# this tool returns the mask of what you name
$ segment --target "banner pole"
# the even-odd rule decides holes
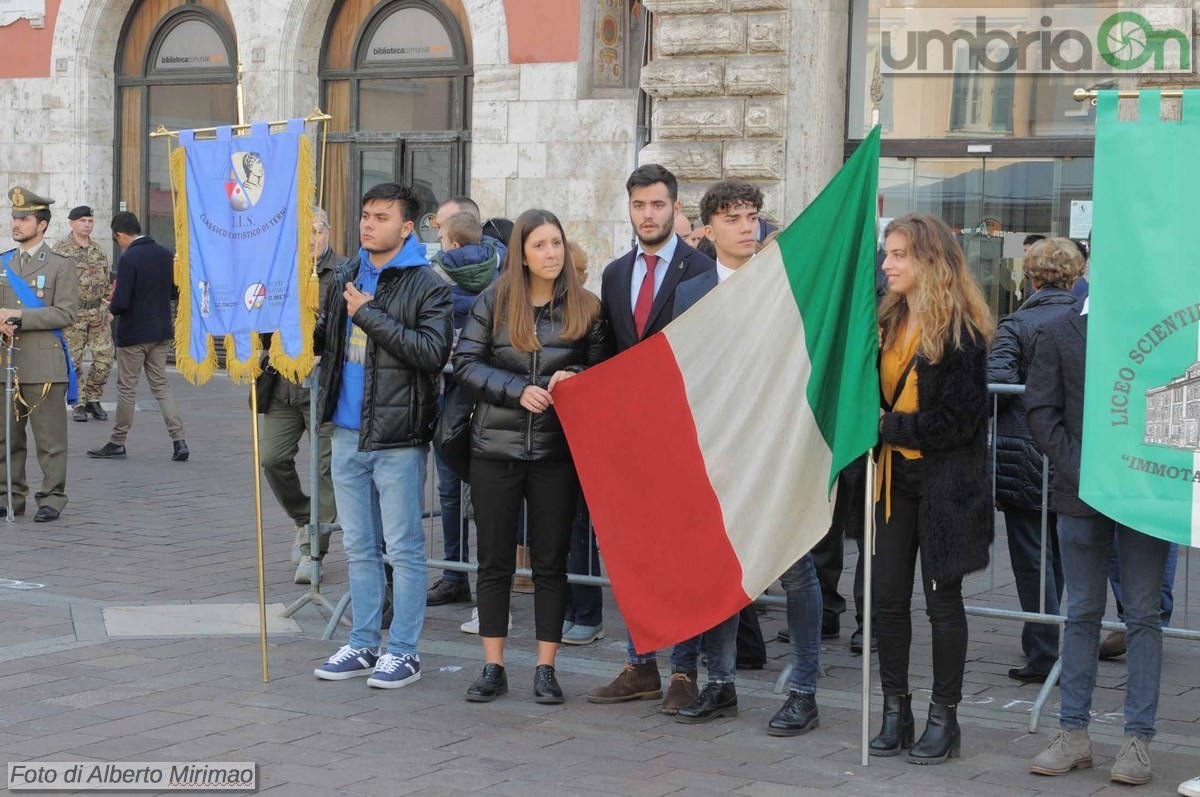
[[[859,566],[864,568],[863,647],[861,710],[861,762],[864,767],[869,766],[870,716],[870,698],[873,588],[872,577],[872,566],[875,538],[875,516],[873,502],[874,497],[876,472],[872,458],[868,455],[866,474],[864,481],[864,514],[863,537],[859,555],[860,559]]]
[[[8,336],[5,352],[5,435],[6,499],[6,522],[11,523],[15,521],[13,504],[11,456],[12,446],[12,417],[15,405],[14,386],[14,373],[13,356],[15,345],[15,336]]]
[[[267,625],[265,591],[265,568],[262,505],[257,389],[257,376],[251,382],[251,418],[254,479],[254,496],[257,544],[258,585],[260,624],[260,640],[263,683],[269,683],[267,644]]]

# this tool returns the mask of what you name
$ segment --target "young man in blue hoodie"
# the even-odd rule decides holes
[[[452,304],[449,289],[431,270],[424,247],[412,230],[420,207],[411,187],[386,182],[369,190],[362,199],[359,256],[337,269],[325,301],[326,312],[317,324],[317,344],[323,355],[319,404],[321,422],[333,422],[332,474],[348,566],[354,624],[347,643],[314,672],[318,678],[333,681],[368,675],[369,687],[400,688],[421,678],[417,644],[424,623],[426,573],[422,519],[427,454],[437,414],[437,378],[449,355],[452,339]],[[386,651],[380,651],[386,560],[393,568],[393,614]]]

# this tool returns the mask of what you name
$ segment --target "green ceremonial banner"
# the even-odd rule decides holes
[[[1184,91],[1181,121],[1161,121],[1159,91],[1142,91],[1136,121],[1119,121],[1117,92],[1105,91],[1099,95],[1095,159],[1093,228],[1080,497],[1097,510],[1120,523],[1153,536],[1188,545],[1200,540],[1200,349],[1200,281],[1196,269],[1196,187],[1200,182],[1200,91]]]

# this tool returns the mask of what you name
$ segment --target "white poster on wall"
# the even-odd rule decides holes
[[[45,13],[45,0],[0,0],[0,26],[7,26],[21,19],[27,19],[37,27],[44,25]]]
[[[1086,201],[1071,201],[1069,232],[1069,237],[1075,239],[1086,239],[1090,234],[1092,226],[1092,209],[1093,203],[1090,199]]]

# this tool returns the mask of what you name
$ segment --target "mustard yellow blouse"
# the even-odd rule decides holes
[[[910,361],[916,356],[920,338],[920,328],[914,325],[906,340],[898,340],[891,346],[882,351],[880,371],[882,394],[890,400],[894,395],[902,374]],[[897,453],[909,460],[921,458],[920,450],[900,447],[884,441],[881,449],[876,482],[876,501],[883,495],[885,502],[885,519],[889,519],[891,512],[891,493],[892,455]],[[918,411],[918,397],[917,372],[915,366],[909,371],[903,388],[891,411],[910,413]]]

